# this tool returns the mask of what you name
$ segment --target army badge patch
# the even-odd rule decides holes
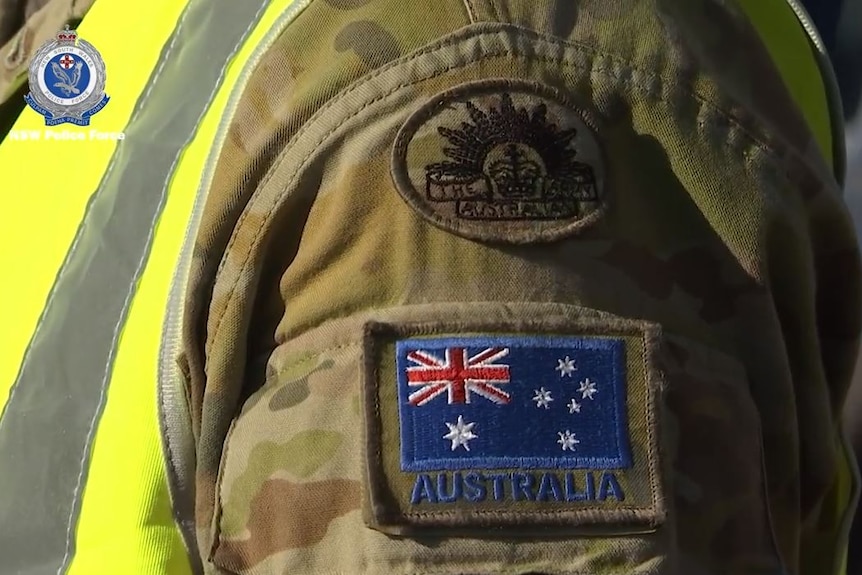
[[[648,332],[633,323],[631,329],[608,335],[582,331],[576,335],[488,333],[459,336],[445,333],[429,334],[409,326],[375,325],[366,336],[367,370],[365,383],[369,469],[369,523],[385,531],[416,527],[478,527],[500,525],[556,525],[582,529],[590,525],[621,525],[643,529],[655,528],[663,517],[659,476],[654,385],[645,349]]]
[[[46,127],[67,123],[83,126],[89,125],[90,117],[100,111],[108,102],[109,98],[105,93],[106,75],[104,62],[98,51],[89,43],[79,38],[67,25],[64,30],[58,33],[55,40],[48,42],[36,52],[29,69],[29,81],[30,93],[24,97],[29,106],[44,117]]]
[[[556,90],[547,86],[510,80],[491,80],[463,85],[434,97],[409,118],[398,134],[393,151],[392,174],[395,185],[406,202],[436,226],[471,239],[512,243],[551,241],[571,234],[593,223],[601,216],[605,204],[603,163],[595,122],[588,119],[588,114]]]

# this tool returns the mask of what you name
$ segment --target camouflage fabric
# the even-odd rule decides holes
[[[65,25],[82,18],[96,0],[38,0],[18,1],[0,0],[0,104],[5,103],[26,80],[28,69],[32,54],[47,41],[51,40]]]
[[[833,573],[840,559],[841,491],[849,472],[839,441],[839,415],[856,357],[860,328],[860,263],[854,233],[833,177],[753,30],[733,2],[453,0],[437,2],[374,0],[313,0],[279,37],[249,79],[220,155],[197,240],[185,308],[183,357],[197,450],[196,505],[198,539],[209,573],[379,573],[408,574],[505,573],[594,574]],[[633,528],[597,514],[598,529],[486,525],[485,530],[381,530],[372,521],[367,374],[394,377],[368,350],[368,322],[449,326],[440,333],[456,334],[473,322],[491,322],[510,334],[552,329],[572,334],[588,319],[610,336],[620,321],[647,322],[659,334],[644,351],[643,365],[657,374],[649,389],[658,394],[658,420],[645,428],[657,434],[664,516],[655,524]],[[557,199],[477,207],[474,198],[521,186],[531,195],[539,181]],[[601,150],[586,155],[593,173],[564,159],[587,130]],[[636,469],[648,449],[644,435],[633,434]],[[398,451],[398,441],[384,427],[379,445]],[[498,165],[482,164],[509,138]],[[553,168],[542,141],[559,153]],[[454,199],[471,207],[432,205]]]
[[[6,43],[29,17],[44,4],[44,0],[39,0],[28,2],[21,0],[4,0],[0,5],[0,44]]]

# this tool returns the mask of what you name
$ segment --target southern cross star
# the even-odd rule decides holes
[[[571,376],[572,372],[576,371],[575,360],[568,357],[570,356],[565,356],[565,359],[558,359],[558,366],[554,369],[561,372],[560,373],[561,378],[565,376]]]
[[[564,432],[558,432],[559,438],[560,439],[556,442],[561,445],[563,451],[570,450],[575,452],[575,446],[581,442],[575,438],[575,435],[568,430]]]
[[[478,437],[477,435],[472,432],[472,428],[475,426],[475,422],[469,423],[465,423],[459,414],[457,422],[453,424],[445,422],[450,431],[443,438],[452,441],[451,450],[454,451],[458,446],[463,446],[465,450],[470,451],[468,443],[469,441]]]
[[[593,399],[593,395],[599,391],[596,388],[596,383],[591,381],[587,378],[579,383],[580,386],[578,390],[576,390],[582,394],[582,399]]]
[[[573,398],[568,405],[569,413],[571,414],[576,413],[580,413],[581,411],[581,404],[577,403],[575,399]]]
[[[536,402],[536,407],[544,407],[545,409],[549,409],[549,404],[554,400],[551,396],[551,392],[542,387],[538,390],[534,390],[536,395],[531,399]]]

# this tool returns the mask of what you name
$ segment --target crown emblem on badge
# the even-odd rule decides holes
[[[90,117],[102,109],[110,99],[105,93],[106,74],[104,60],[94,46],[82,38],[67,24],[53,39],[45,43],[34,53],[29,67],[28,80],[30,91],[24,98],[30,107],[45,118],[45,126],[52,126],[67,123],[83,126],[89,125]]]
[[[63,44],[75,44],[77,38],[77,34],[74,30],[70,30],[69,25],[66,25],[64,30],[59,32],[56,37],[58,43]]]
[[[575,144],[576,128],[562,129],[547,118],[547,105],[539,102],[530,110],[526,107],[516,107],[510,95],[503,92],[499,104],[483,111],[470,101],[465,102],[465,117],[458,128],[441,126],[436,131],[452,145],[443,149],[443,154],[450,160],[426,165],[426,192],[431,202],[448,202],[464,200],[480,200],[490,208],[481,214],[459,213],[459,217],[471,219],[560,219],[580,215],[582,202],[594,203],[600,200],[592,166],[574,159],[578,154]],[[498,216],[493,207],[515,205],[510,202],[519,202],[518,206],[531,206],[528,212]]]

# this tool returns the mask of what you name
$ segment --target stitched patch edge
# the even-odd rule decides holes
[[[363,335],[363,361],[361,388],[364,422],[365,498],[363,512],[367,526],[384,532],[397,534],[419,529],[423,531],[457,528],[469,530],[504,526],[513,528],[512,534],[517,534],[518,528],[557,527],[568,531],[595,534],[609,528],[615,531],[621,528],[629,532],[653,531],[663,523],[666,515],[662,467],[659,457],[660,431],[659,396],[662,376],[656,365],[656,354],[662,331],[657,325],[639,321],[616,318],[585,319],[555,317],[544,321],[532,320],[514,320],[510,322],[470,321],[386,322],[371,321],[366,323]],[[382,426],[378,390],[380,382],[379,361],[385,347],[402,338],[440,336],[462,333],[481,334],[513,334],[527,332],[546,335],[606,336],[619,335],[639,338],[647,384],[647,427],[650,431],[646,462],[649,478],[650,500],[648,505],[616,509],[604,509],[594,506],[569,510],[545,512],[539,511],[444,510],[419,513],[402,511],[388,484],[383,459]]]

